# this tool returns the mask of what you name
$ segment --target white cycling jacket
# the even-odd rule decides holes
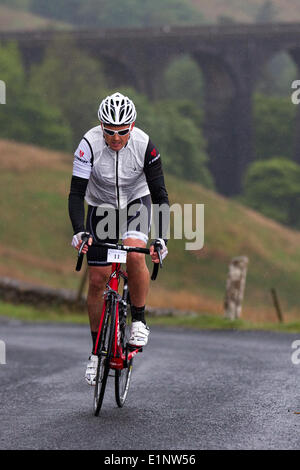
[[[97,126],[88,131],[84,136],[79,145],[75,153],[73,169],[73,176],[89,179],[85,195],[85,199],[88,204],[94,206],[98,206],[104,203],[108,203],[117,208],[123,209],[127,204],[136,199],[150,194],[144,169],[146,152],[149,142],[149,136],[144,132],[138,128],[134,128],[131,133],[127,145],[118,152],[114,151],[108,147],[103,136],[101,126]],[[154,157],[150,155],[152,161],[161,157],[156,152]]]
[[[75,153],[69,199],[69,212],[74,232],[77,233],[85,230],[84,219],[84,197],[89,206],[98,206],[102,204],[109,204],[117,209],[123,209],[131,202],[150,193],[153,204],[169,204],[168,196],[165,184],[160,154],[146,133],[136,127],[132,131],[127,145],[118,152],[116,152],[109,148],[105,142],[101,126],[97,126],[88,131],[84,136]]]

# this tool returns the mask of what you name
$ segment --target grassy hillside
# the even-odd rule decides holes
[[[189,0],[191,4],[197,7],[203,15],[204,19],[206,23],[216,23],[222,17],[226,17],[231,18],[238,22],[252,23],[255,19],[260,8],[265,2],[265,0],[248,0],[243,2],[239,0],[211,0],[208,2],[205,0]],[[274,12],[274,21],[279,22],[295,22],[300,21],[300,15],[299,0],[272,0],[272,8]]]
[[[5,31],[25,30],[44,29],[70,29],[71,26],[59,21],[55,21],[18,9],[11,8],[6,6],[0,5],[0,31],[4,32]]]
[[[243,317],[255,321],[276,321],[270,294],[271,286],[277,289],[286,319],[298,318],[298,293],[300,278],[300,233],[287,229],[249,209],[216,194],[196,184],[192,184],[167,176],[167,184],[171,203],[205,203],[205,244],[203,249],[197,252],[184,250],[185,240],[170,240],[168,258],[157,283],[152,285],[148,305],[194,310],[212,314],[222,314],[222,308],[228,264],[232,256],[243,255],[249,256],[249,264]],[[0,189],[1,207],[0,232],[0,275],[60,287],[77,288],[81,274],[75,273],[75,251],[70,246],[72,232],[67,210],[67,199],[72,168],[72,156],[35,147],[6,141],[0,141],[1,184]]]

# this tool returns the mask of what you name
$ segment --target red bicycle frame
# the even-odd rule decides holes
[[[110,361],[110,367],[113,369],[118,369],[120,370],[127,366],[127,364],[137,353],[142,351],[142,347],[133,347],[132,351],[124,352],[124,351],[118,339],[119,321],[119,303],[120,302],[116,301],[115,333],[113,348],[113,355]],[[112,290],[118,293],[119,281],[120,274],[121,270],[121,263],[112,263],[112,267],[111,276],[108,284]],[[96,340],[94,353],[95,355],[97,351],[103,323],[106,310],[106,296],[105,294],[104,301],[100,321],[97,338]],[[122,272],[123,276],[127,277],[126,273]]]

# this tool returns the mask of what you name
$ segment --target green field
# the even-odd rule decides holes
[[[199,251],[185,251],[186,240],[169,240],[169,255],[156,283],[152,285],[147,305],[175,308],[220,316],[223,312],[223,301],[229,260],[234,256],[245,255],[249,258],[249,264],[243,313],[243,319],[255,322],[277,322],[270,294],[270,288],[276,288],[286,321],[298,319],[298,296],[300,277],[300,233],[286,228],[233,201],[197,185],[166,175],[167,186],[171,203],[205,204],[205,247]],[[1,246],[0,275],[56,287],[77,289],[81,274],[75,273],[75,252],[70,245],[72,230],[68,216],[67,203],[72,166],[72,156],[24,145],[0,141],[0,155],[2,169],[0,191],[2,206],[0,226]]]
[[[283,323],[264,322],[257,323],[241,319],[232,321],[224,318],[220,316],[200,314],[176,316],[165,316],[155,317],[146,312],[147,323],[150,327],[155,326],[178,328],[183,328],[201,330],[214,330],[218,329],[227,330],[262,330],[283,332],[290,333],[300,333],[300,321],[295,321]],[[43,323],[67,323],[88,325],[88,317],[86,312],[71,312],[61,308],[51,309],[46,309],[36,308],[25,305],[14,305],[0,301],[0,319],[11,319],[24,322]]]

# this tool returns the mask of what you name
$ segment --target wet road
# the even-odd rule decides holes
[[[127,402],[123,409],[118,408],[114,400],[113,378],[109,378],[108,387],[100,417],[94,417],[92,409],[93,389],[84,382],[85,367],[90,345],[90,336],[86,326],[47,324],[33,324],[0,320],[0,339],[6,342],[6,365],[0,365],[0,449],[103,449],[108,450],[151,449],[184,450],[194,449],[296,449],[300,447],[300,416],[293,412],[300,412],[300,365],[291,363],[292,350],[291,345],[300,335],[263,332],[217,331],[192,331],[153,327],[147,348],[135,360],[132,381]]]

